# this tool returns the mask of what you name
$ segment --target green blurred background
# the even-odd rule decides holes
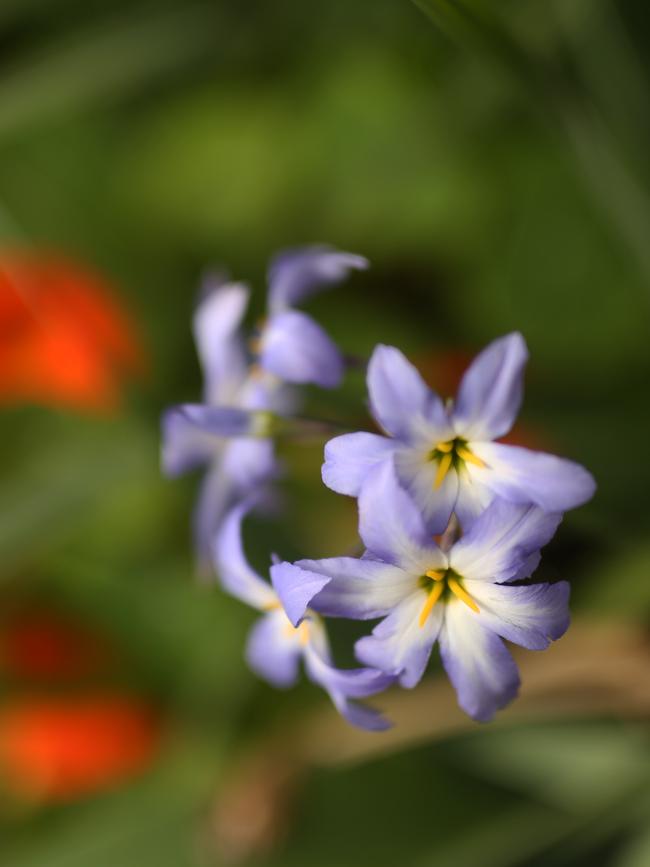
[[[164,722],[155,756],[137,776],[62,803],[18,798],[0,775],[0,860],[9,867],[193,867],[231,862],[272,867],[607,865],[645,867],[650,864],[647,651],[643,636],[650,604],[648,509],[650,241],[648,68],[650,21],[643,0],[465,0],[359,0],[249,2],[180,0],[0,0],[0,235],[4,248],[56,249],[103,272],[132,313],[150,358],[146,378],[128,383],[124,409],[111,416],[28,405],[4,406],[1,425],[0,622],[25,610],[52,611],[102,635],[112,648],[112,664],[71,684],[36,683],[3,671],[3,700],[116,689],[149,703]],[[368,256],[373,268],[309,306],[347,352],[365,357],[378,341],[400,345],[433,381],[451,360],[512,329],[522,330],[532,353],[522,425],[537,441],[588,465],[600,485],[594,502],[567,517],[545,560],[546,573],[573,581],[573,610],[580,629],[610,628],[633,641],[638,677],[601,702],[585,698],[585,708],[440,731],[432,703],[412,740],[355,743],[358,755],[336,758],[346,735],[323,696],[307,685],[288,695],[272,691],[247,671],[241,657],[251,613],[216,590],[195,584],[188,522],[198,479],[162,480],[158,465],[158,417],[165,404],[199,398],[200,380],[189,325],[201,272],[222,265],[256,287],[251,323],[263,309],[265,263],[277,248],[321,241]],[[286,557],[338,554],[356,541],[354,504],[320,486],[321,441],[286,449],[285,513],[251,527],[251,556],[262,568],[273,549]],[[365,426],[363,378],[353,372],[340,393],[308,395],[313,413]],[[606,638],[600,653],[629,675],[628,659]],[[293,747],[293,733],[305,730],[310,747]]]

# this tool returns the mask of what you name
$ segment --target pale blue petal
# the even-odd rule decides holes
[[[322,478],[325,485],[336,492],[357,497],[370,470],[387,457],[394,453],[399,446],[394,440],[373,433],[359,432],[339,436],[332,439],[325,445],[325,461],[322,468]]]
[[[262,367],[271,373],[290,383],[303,384],[311,383],[324,388],[333,388],[339,385],[344,373],[344,362],[340,350],[322,328],[308,315],[299,311],[286,311],[272,316],[265,326],[262,337],[259,361]]]
[[[520,682],[516,664],[499,636],[481,624],[481,615],[474,612],[460,600],[452,598],[446,603],[444,624],[439,637],[441,657],[445,669],[456,691],[460,707],[471,717],[482,722],[489,721],[497,711],[514,699],[518,692]]]
[[[161,463],[163,473],[169,477],[176,477],[212,461],[222,448],[222,438],[204,426],[196,423],[187,416],[182,405],[170,408],[163,413],[161,420]]]
[[[490,584],[486,582],[466,580],[464,586],[480,608],[480,620],[482,624],[507,640],[532,650],[543,650],[565,633],[569,625],[570,617],[568,605],[570,589],[568,582],[563,581],[552,584],[538,584],[519,586]]]
[[[363,663],[399,677],[399,682],[403,687],[412,688],[419,682],[428,664],[433,646],[440,631],[443,620],[444,605],[436,604],[422,627],[419,622],[420,616],[428,598],[426,591],[422,589],[414,591],[400,603],[389,616],[376,626],[371,635],[362,638],[356,642],[355,649],[357,658]]]
[[[539,551],[553,536],[562,518],[562,514],[545,512],[536,506],[514,504],[496,497],[486,510],[474,523],[469,531],[454,545],[449,554],[450,566],[460,575],[469,579],[492,582],[505,582],[521,577],[523,566],[530,566],[530,556]]]
[[[275,455],[275,449],[273,440],[269,438],[257,438],[248,437],[233,439],[226,444],[223,457],[223,469],[232,480],[239,493],[245,493],[270,480],[276,478],[280,475],[280,466]]]
[[[452,513],[456,508],[458,497],[459,481],[457,472],[453,468],[448,472],[440,486],[436,487],[437,462],[429,460],[428,453],[420,448],[410,447],[401,449],[395,453],[394,463],[400,484],[406,489],[418,507],[430,535],[442,534],[447,526]]]
[[[231,403],[247,373],[247,355],[244,343],[239,331],[249,299],[250,291],[245,285],[236,283],[221,284],[216,278],[207,278],[205,293],[194,314],[193,329],[196,345],[204,376],[204,398],[207,404]]]
[[[394,682],[394,678],[381,672],[367,668],[347,670],[341,670],[332,665],[328,655],[324,655],[316,643],[310,642],[305,650],[305,663],[307,674],[312,681],[322,687],[329,695],[339,713],[353,725],[371,731],[381,731],[390,727],[390,723],[378,710],[358,703],[353,699],[363,698],[381,692]]]
[[[259,610],[269,609],[277,604],[277,597],[271,585],[257,574],[248,562],[243,549],[242,530],[242,520],[251,507],[247,502],[236,506],[226,515],[216,536],[214,544],[214,560],[216,569],[222,585],[227,592],[249,605]]]
[[[393,462],[389,460],[374,469],[363,486],[359,499],[359,533],[365,545],[374,556],[420,575],[423,562],[427,563],[426,568],[434,569],[446,564],[446,559],[434,543],[419,511],[413,500],[398,482]]]
[[[285,688],[293,686],[298,679],[300,659],[302,655],[302,648],[284,614],[281,610],[275,610],[263,616],[254,624],[249,635],[245,654],[248,665],[256,674],[276,687]]]
[[[417,370],[397,348],[380,344],[374,350],[368,366],[367,384],[372,415],[388,434],[409,443],[434,447],[439,442],[448,440],[454,436],[443,401],[426,384]]]
[[[223,471],[220,455],[213,460],[201,483],[193,514],[192,525],[199,570],[202,576],[209,578],[213,573],[213,547],[215,534],[228,510],[233,506],[236,500],[236,493],[231,479]]]
[[[534,503],[546,511],[557,512],[570,510],[587,502],[595,494],[596,484],[592,475],[583,467],[577,463],[548,454],[506,444],[486,443],[472,443],[472,450],[489,466],[489,471],[483,471],[484,481],[497,495],[518,503]]]
[[[285,251],[275,256],[271,262],[268,275],[269,287],[268,307],[272,313],[297,305],[317,292],[338,284],[344,280],[352,269],[361,270],[368,267],[368,261],[359,255],[334,250],[325,246],[313,246]]]
[[[371,559],[360,559],[349,557],[340,557],[318,560],[301,560],[294,563],[295,567],[303,572],[302,578],[298,573],[282,576],[282,581],[274,579],[274,585],[282,601],[286,595],[285,582],[291,581],[316,588],[318,583],[313,576],[323,576],[328,580],[311,599],[304,603],[325,616],[355,619],[372,619],[382,617],[418,586],[418,579],[396,566]]]
[[[302,621],[312,600],[330,580],[329,576],[310,572],[288,562],[284,561],[271,566],[270,573],[274,589],[291,623],[296,627]]]
[[[523,394],[523,376],[528,354],[525,342],[521,334],[514,332],[491,343],[475,358],[462,379],[453,411],[453,422],[457,434],[468,440],[492,440],[504,435],[511,429],[521,405]]]

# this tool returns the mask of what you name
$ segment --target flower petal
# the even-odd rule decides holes
[[[276,687],[285,688],[293,686],[297,680],[299,672],[299,663],[302,653],[302,648],[298,637],[282,611],[275,609],[257,620],[249,634],[246,650],[246,659],[249,666],[256,674]]]
[[[308,315],[299,311],[290,310],[273,315],[268,321],[264,329],[261,344],[260,363],[263,368],[288,382],[300,384],[312,383],[325,388],[333,388],[339,385],[344,373],[344,365],[343,358],[337,346],[320,326]]]
[[[201,482],[199,493],[194,509],[192,521],[193,531],[200,575],[208,579],[214,574],[213,555],[213,547],[215,535],[226,513],[233,505],[236,496],[232,481],[223,471],[221,455],[215,458]]]
[[[522,578],[522,567],[531,565],[530,556],[538,551],[552,538],[562,518],[562,514],[545,512],[535,506],[514,504],[496,497],[486,510],[474,523],[469,531],[452,548],[449,554],[449,565],[460,575],[468,579],[492,582],[503,582]]]
[[[278,595],[283,602],[286,595],[288,582],[297,583],[301,586],[317,587],[318,583],[314,576],[322,576],[328,579],[311,599],[305,601],[305,606],[310,605],[313,609],[326,616],[354,619],[371,619],[385,616],[410,592],[417,588],[417,579],[396,566],[371,559],[360,559],[349,557],[339,557],[319,560],[300,560],[294,564],[296,572],[279,574],[275,577],[272,572],[273,582]]]
[[[359,499],[359,533],[365,545],[374,556],[389,563],[393,563],[416,575],[422,574],[422,567],[430,569],[446,566],[446,558],[432,540],[420,512],[411,497],[399,484],[393,463],[389,460],[375,468],[369,475],[363,486]]]
[[[399,676],[400,685],[407,688],[413,688],[419,682],[427,666],[433,646],[442,626],[444,609],[442,604],[435,605],[425,622],[420,627],[420,618],[428,597],[426,591],[422,589],[414,592],[396,606],[392,613],[373,629],[372,634],[357,641],[355,647],[356,656],[362,663]]]
[[[459,478],[455,469],[450,469],[441,484],[437,487],[436,478],[438,463],[428,459],[428,453],[419,448],[403,448],[396,452],[394,462],[399,481],[412,497],[421,513],[428,532],[432,535],[443,533],[447,526],[452,513],[456,510],[459,486]]]
[[[566,632],[570,621],[568,603],[570,590],[568,582],[563,581],[553,584],[540,584],[525,586],[497,585],[479,581],[465,580],[464,587],[480,607],[480,620],[485,626],[504,638],[531,650],[542,650],[548,647],[552,640],[557,640]]]
[[[270,571],[273,586],[288,618],[294,626],[298,626],[303,619],[312,600],[331,580],[329,576],[305,570],[289,562],[285,561],[272,565]]]
[[[275,455],[274,442],[269,438],[240,437],[230,440],[225,446],[223,458],[223,470],[233,481],[239,493],[245,493],[266,481],[276,478],[280,475],[280,466]]]
[[[322,468],[322,478],[325,485],[336,492],[352,496],[358,496],[363,482],[371,469],[395,451],[398,446],[393,440],[377,434],[362,432],[340,435],[332,439],[325,445],[325,461]]]
[[[230,402],[234,397],[246,374],[247,360],[244,344],[238,334],[248,303],[250,291],[244,284],[236,283],[222,284],[214,278],[209,278],[205,288],[205,295],[194,313],[193,330],[198,353],[205,379],[204,396],[206,403],[216,404]]]
[[[370,696],[384,690],[394,682],[394,678],[379,671],[366,668],[347,670],[337,669],[331,662],[325,640],[322,638],[308,642],[304,655],[306,671],[310,679],[326,690],[340,714],[352,724],[371,731],[381,731],[390,727],[390,723],[377,710],[350,700]]]
[[[461,601],[454,597],[448,601],[445,607],[445,621],[439,637],[441,657],[444,667],[457,693],[459,705],[470,716],[478,721],[489,721],[497,710],[509,703],[517,694],[520,682],[516,665],[511,655],[497,634],[481,625],[481,615],[477,614]]]
[[[181,406],[170,408],[163,413],[161,421],[161,461],[163,473],[169,477],[176,477],[205,464],[213,460],[222,447],[221,437],[188,419]]]
[[[397,348],[380,344],[374,350],[368,366],[367,385],[373,416],[388,434],[413,444],[430,444],[430,448],[453,437],[453,431],[443,403],[439,396],[428,387],[417,370]]]
[[[338,251],[324,246],[313,246],[284,251],[273,258],[270,265],[268,278],[269,284],[269,295],[268,302],[269,310],[273,313],[292,307],[319,291],[333,286],[344,280],[351,269],[361,270],[368,267],[368,261],[363,257],[350,253]]]
[[[249,605],[259,610],[265,610],[277,605],[277,597],[270,584],[259,576],[248,563],[243,549],[241,525],[244,517],[250,509],[250,503],[241,503],[232,509],[226,516],[217,534],[214,544],[214,562],[222,585],[227,592]]]
[[[472,443],[473,452],[490,467],[490,472],[484,472],[484,482],[499,496],[517,503],[533,502],[545,510],[553,512],[566,511],[587,502],[595,494],[596,484],[591,474],[583,467],[577,463],[548,454],[505,444],[487,443]]]
[[[462,379],[453,411],[453,421],[456,432],[467,440],[492,440],[504,435],[510,430],[518,413],[523,395],[523,376],[528,354],[525,342],[521,334],[514,332],[491,343],[475,358]]]

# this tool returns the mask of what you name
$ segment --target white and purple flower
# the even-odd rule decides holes
[[[320,616],[306,607],[302,610],[299,624],[292,624],[277,593],[249,564],[243,550],[241,524],[249,506],[242,502],[228,513],[216,537],[214,548],[215,565],[225,591],[263,614],[251,629],[247,643],[246,656],[248,664],[255,673],[276,687],[287,688],[293,686],[298,678],[301,659],[308,678],[326,691],[341,715],[354,725],[367,730],[380,731],[391,725],[378,711],[356,700],[379,693],[394,682],[394,676],[372,668],[340,670],[333,664],[325,626]]]
[[[391,461],[373,469],[363,487],[359,501],[360,533],[367,550],[361,559],[346,557],[275,564],[271,570],[272,582],[291,622],[299,628],[308,609],[325,615],[353,619],[382,619],[371,634],[356,642],[358,660],[397,677],[402,686],[412,688],[419,682],[428,663],[434,643],[439,642],[442,661],[464,711],[479,721],[486,721],[516,696],[519,685],[518,669],[502,639],[539,651],[563,635],[569,625],[568,582],[523,584],[539,564],[541,548],[551,539],[562,515],[545,512],[535,506],[494,499],[465,535],[451,545],[435,545],[417,506],[399,483]]]
[[[589,500],[596,489],[593,478],[580,464],[548,454],[493,441],[510,431],[522,402],[524,368],[528,355],[523,337],[516,332],[492,342],[475,359],[463,376],[456,399],[445,402],[427,386],[414,366],[394,347],[378,345],[369,363],[367,381],[372,414],[387,436],[363,432],[339,435],[326,444],[322,478],[327,486],[340,493],[358,497],[372,468],[393,460],[401,484],[412,494],[431,533],[443,532],[453,512],[466,529],[497,496],[519,505],[533,504],[548,512],[564,512]]]

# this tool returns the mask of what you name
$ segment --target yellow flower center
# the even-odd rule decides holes
[[[431,451],[429,455],[429,460],[436,461],[438,465],[433,488],[437,489],[441,486],[452,466],[457,470],[461,468],[465,462],[471,463],[481,468],[485,468],[486,464],[471,451],[466,441],[460,438],[438,443]]]
[[[469,593],[464,589],[461,576],[450,569],[445,570],[428,570],[421,579],[423,588],[427,590],[428,595],[419,617],[419,628],[423,627],[427,621],[434,607],[446,591],[454,595],[475,612],[480,614],[480,609]]]

